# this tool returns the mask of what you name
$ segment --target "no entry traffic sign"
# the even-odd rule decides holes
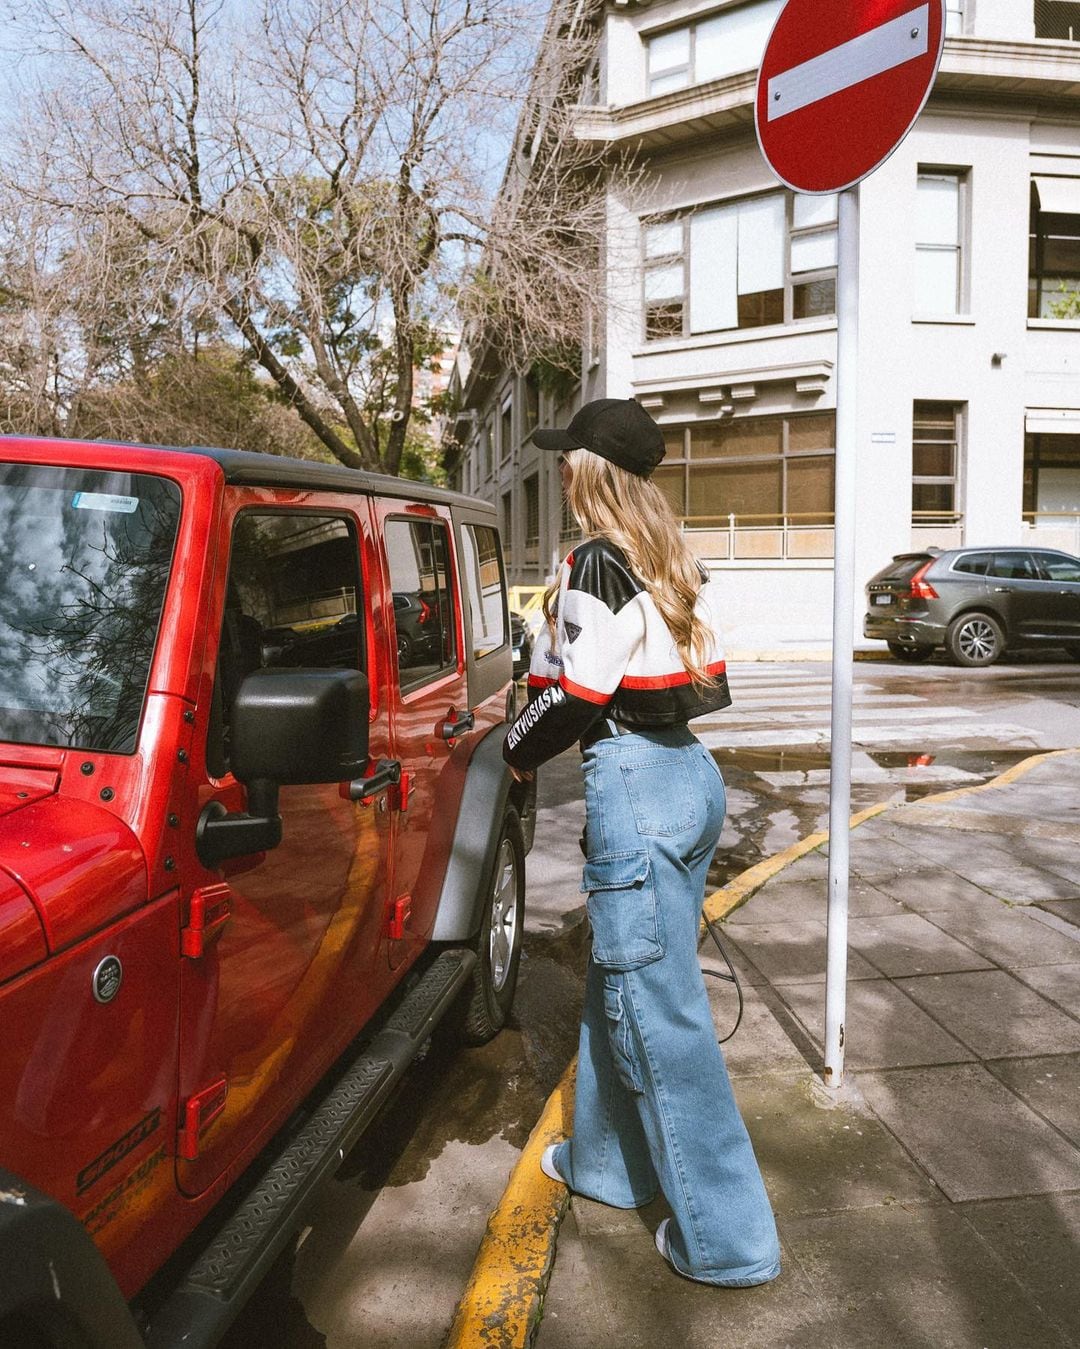
[[[940,61],[944,35],[945,0],[789,0],[774,25],[759,72],[755,109],[757,133],[763,155],[777,176],[790,187],[806,193],[832,193],[851,186],[878,167],[904,139],[926,102]]]

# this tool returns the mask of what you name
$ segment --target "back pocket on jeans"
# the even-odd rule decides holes
[[[592,957],[597,964],[608,969],[622,971],[638,968],[661,958],[664,953],[664,936],[648,852],[643,850],[599,854],[585,863],[581,889],[588,892],[587,909],[593,933]]]
[[[638,833],[648,836],[671,836],[691,830],[697,823],[697,792],[682,757],[670,756],[666,758],[620,764]]]

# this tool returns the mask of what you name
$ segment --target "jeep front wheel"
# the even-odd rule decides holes
[[[986,613],[974,612],[962,615],[953,621],[947,632],[946,646],[954,662],[964,667],[980,667],[990,665],[1000,657],[1004,650],[1004,632],[998,621]]]
[[[484,897],[483,914],[476,946],[478,961],[473,980],[465,994],[458,1030],[461,1040],[470,1045],[481,1045],[493,1038],[506,1023],[515,992],[524,929],[525,853],[521,824],[516,810],[509,805],[505,813],[492,871]]]

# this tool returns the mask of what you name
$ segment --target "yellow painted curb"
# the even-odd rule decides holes
[[[503,1197],[489,1220],[467,1285],[458,1306],[444,1349],[525,1349],[538,1323],[555,1250],[558,1228],[569,1202],[569,1190],[542,1175],[539,1158],[547,1146],[571,1135],[576,1056],[549,1098],[510,1176]],[[821,830],[749,868],[706,899],[702,913],[717,922],[741,906],[768,881],[798,859],[828,842],[829,830]],[[1045,761],[1080,750],[1047,751],[1027,758],[988,782],[926,796],[914,802],[878,803],[852,815],[849,824],[852,829],[888,811],[943,801],[1008,785]]]
[[[576,1064],[575,1056],[544,1108],[512,1172],[501,1201],[489,1219],[468,1284],[456,1310],[445,1349],[520,1349],[528,1343],[540,1316],[543,1295],[554,1256],[557,1230],[569,1202],[569,1190],[545,1176],[539,1166],[544,1148],[571,1135]]]

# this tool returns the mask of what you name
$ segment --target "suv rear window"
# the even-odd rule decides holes
[[[994,553],[993,563],[989,574],[995,578],[1037,580],[1041,579],[1032,554],[1021,551]]]
[[[134,751],[170,568],[182,498],[177,484],[151,475],[8,464],[0,466],[0,739],[122,753]]]
[[[871,579],[871,583],[905,582],[911,579],[919,568],[932,560],[932,554],[917,554],[895,558],[892,563],[884,568]]]

